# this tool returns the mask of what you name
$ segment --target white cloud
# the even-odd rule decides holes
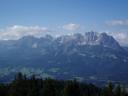
[[[69,24],[64,25],[62,28],[69,31],[75,31],[79,29],[80,27],[80,25],[78,24],[69,23]]]
[[[24,36],[32,35],[33,36],[39,37],[43,35],[45,33],[50,31],[45,27],[33,26],[28,26],[14,25],[15,26],[8,27],[4,29],[1,29],[0,32],[0,39],[5,40],[14,39],[12,40],[17,39],[18,39]]]
[[[118,20],[114,20],[108,21],[106,23],[107,25],[113,29],[111,30],[115,30],[115,32],[107,32],[114,37],[121,45],[127,45],[128,47],[128,30],[127,32],[128,28],[128,19],[116,19]],[[107,28],[108,28],[108,27],[107,26]]]
[[[111,35],[122,45],[128,45],[128,33],[126,32],[112,32]]]
[[[128,25],[128,19],[124,19],[126,20],[117,20],[107,21],[106,24],[110,26],[115,26],[119,25],[123,26],[121,25],[125,26]]]

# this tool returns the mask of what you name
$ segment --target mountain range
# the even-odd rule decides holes
[[[43,36],[45,37],[38,38],[31,36],[26,36],[20,39],[16,40],[1,40],[0,43],[0,81],[2,82],[6,82],[12,79],[12,78],[17,72],[21,72],[27,75],[27,76],[31,76],[32,74],[36,74],[37,77],[44,77],[42,78],[49,77],[59,79],[73,79],[73,78],[77,79],[81,81],[92,82],[105,82],[109,80],[115,82],[128,83],[128,76],[127,78],[128,70],[128,48],[126,47],[121,46],[114,38],[106,33],[86,32],[85,34],[81,34],[79,33],[71,35],[64,35],[56,37],[49,35]]]

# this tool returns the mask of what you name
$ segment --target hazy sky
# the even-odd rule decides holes
[[[40,35],[46,32],[54,32],[62,34],[65,32],[70,32],[68,33],[77,32],[84,32],[92,30],[102,32],[108,32],[115,36],[116,40],[117,38],[122,44],[128,42],[128,0],[0,0],[0,39],[4,39],[13,38],[23,35]]]

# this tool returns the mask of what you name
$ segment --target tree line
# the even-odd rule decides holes
[[[0,96],[128,96],[128,94],[126,88],[121,86],[120,84],[116,85],[114,85],[110,82],[105,86],[101,88],[102,87],[98,87],[92,84],[90,84],[78,82],[75,80],[71,80],[65,81],[61,80],[57,80],[49,78],[44,79],[38,78],[37,79],[34,75],[28,78],[24,75],[20,73],[18,73],[15,77],[15,78],[11,83],[7,84],[1,83],[0,86]]]

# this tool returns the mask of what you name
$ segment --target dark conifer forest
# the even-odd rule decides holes
[[[0,96],[128,96],[127,89],[119,84],[115,84],[115,85],[110,82],[103,87],[98,87],[92,84],[90,84],[78,82],[75,80],[70,80],[66,81],[60,80],[49,79],[51,78],[43,79],[37,78],[34,75],[28,78],[24,75],[20,73],[18,73],[15,77],[15,79],[10,83],[6,83],[0,84]]]

